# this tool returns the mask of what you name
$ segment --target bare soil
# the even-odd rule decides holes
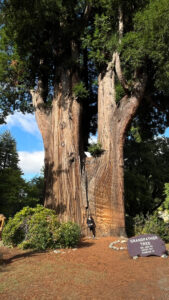
[[[4,247],[0,247],[0,253],[3,253],[3,260],[0,266],[0,299],[19,300],[34,299],[38,300],[57,299],[65,300],[70,299],[82,299],[129,300],[169,300],[169,258],[153,257],[140,258],[136,260],[130,258],[127,250],[116,251],[109,248],[109,244],[118,238],[110,238],[90,239],[84,239],[77,249],[61,249],[60,254],[53,251],[44,252],[24,251]]]

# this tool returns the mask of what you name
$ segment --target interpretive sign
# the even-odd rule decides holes
[[[142,235],[130,238],[131,239],[128,239],[127,245],[128,251],[130,256],[134,257],[138,256],[142,256],[142,257],[154,255],[157,256],[161,256],[166,253],[165,243],[163,241],[160,237],[154,234],[144,234],[146,235]]]

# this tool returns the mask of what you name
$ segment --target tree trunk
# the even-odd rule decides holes
[[[96,158],[88,159],[84,162],[84,155],[81,138],[81,104],[73,98],[72,88],[76,81],[71,75],[69,71],[62,71],[59,85],[56,88],[54,98],[52,103],[52,107],[46,108],[39,92],[32,92],[33,103],[36,109],[36,119],[43,138],[45,153],[45,206],[53,209],[57,212],[60,221],[66,221],[70,220],[78,223],[81,227],[83,233],[87,233],[86,217],[88,213],[92,214],[96,224],[96,232],[97,236],[119,235],[125,235],[124,189],[123,176],[123,148],[125,135],[128,124],[132,120],[143,94],[143,86],[142,82],[136,82],[133,91],[133,95],[127,95],[118,103],[116,103],[115,87],[115,74],[111,63],[108,67],[106,73],[99,76],[98,104],[98,140],[101,142],[104,152],[100,157]],[[123,80],[120,67],[117,71],[122,82]],[[128,86],[124,83],[124,90]]]
[[[72,97],[73,78],[68,71],[62,70],[60,83],[56,88],[55,95],[52,103],[52,107],[46,108],[40,95],[34,92],[33,99],[34,105],[36,108],[35,112],[38,125],[43,138],[45,153],[45,200],[44,204],[46,207],[54,209],[57,213],[60,221],[72,221],[76,222],[83,227],[85,220],[85,204],[82,199],[82,170],[83,152],[81,148],[81,143],[80,134],[81,126],[80,122],[81,118],[81,105]]]
[[[98,105],[98,140],[101,144],[104,151],[99,158],[88,160],[86,165],[88,173],[88,183],[89,195],[88,193],[90,212],[95,219],[96,227],[96,231],[97,235],[105,236],[114,235],[125,235],[125,222],[124,199],[124,171],[123,150],[126,130],[134,115],[138,107],[142,97],[144,86],[142,83],[135,83],[135,92],[130,97],[127,95],[118,103],[116,103],[115,84],[115,73],[111,66],[109,66],[106,73],[99,76]]]

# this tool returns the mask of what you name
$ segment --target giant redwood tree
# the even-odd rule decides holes
[[[2,0],[1,5],[1,41],[0,64],[0,78],[1,108],[4,104],[2,118],[14,109],[31,110],[31,100],[35,111],[37,122],[43,138],[45,151],[45,206],[55,209],[61,219],[76,221],[81,225],[83,230],[86,226],[86,206],[93,215],[96,223],[97,233],[101,235],[124,234],[125,228],[123,169],[123,149],[126,132],[141,102],[146,100],[155,105],[157,110],[168,97],[169,90],[167,81],[169,76],[168,35],[168,28],[169,4],[167,0],[155,1],[93,0],[47,0],[31,1]],[[101,144],[102,150],[99,157],[93,158],[86,158],[84,152],[87,146],[87,138],[90,132],[94,130],[96,117],[95,112],[96,105],[98,109],[97,117],[98,129],[98,140]],[[97,87],[95,83],[97,78]]]

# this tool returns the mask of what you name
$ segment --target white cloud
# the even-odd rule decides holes
[[[20,112],[16,112],[12,115],[9,115],[6,119],[7,124],[8,128],[11,128],[15,126],[21,128],[25,131],[31,134],[36,136],[40,136],[40,132],[37,125],[34,114],[23,114]]]
[[[20,167],[24,173],[25,174],[33,174],[31,173],[39,174],[41,169],[44,164],[44,151],[38,151],[32,152],[20,151],[18,152],[20,161],[19,164]]]
[[[98,138],[97,135],[90,135],[89,142],[90,144],[95,143],[97,143]]]

